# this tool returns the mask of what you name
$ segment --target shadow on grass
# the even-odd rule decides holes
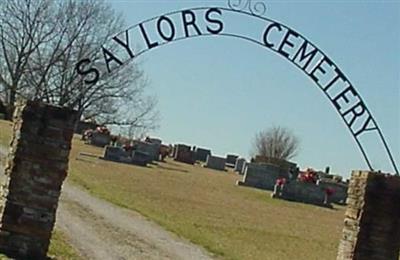
[[[171,171],[175,171],[180,172],[187,173],[190,171],[186,170],[173,167],[170,167],[159,164],[157,164],[157,168],[163,169]]]
[[[281,197],[275,199],[279,199],[295,203],[299,203],[309,205],[315,206],[328,209],[335,211],[336,211],[339,209],[334,207],[334,204],[331,203],[329,204],[316,203],[307,201],[298,200],[291,198],[279,198]]]

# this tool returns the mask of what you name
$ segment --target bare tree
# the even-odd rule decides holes
[[[0,97],[5,104],[12,105],[17,96],[76,109],[83,117],[96,117],[99,123],[128,125],[133,126],[151,128],[156,126],[157,118],[156,103],[154,98],[145,96],[145,89],[147,82],[143,72],[139,68],[137,64],[132,63],[128,64],[115,73],[103,73],[97,84],[88,85],[81,81],[75,69],[75,65],[78,60],[89,57],[95,63],[103,58],[99,50],[112,36],[123,30],[124,22],[120,17],[109,5],[99,0],[9,0],[0,2]],[[132,106],[129,112],[123,110],[130,106]]]
[[[293,135],[293,134],[289,129],[281,127],[271,127],[271,128],[258,132],[255,136],[253,142],[253,154],[263,156],[287,160],[291,159],[296,156],[299,149],[299,141],[297,137]]]
[[[14,104],[17,94],[23,87],[23,81],[27,71],[28,63],[34,52],[38,50],[39,46],[51,40],[55,29],[51,22],[51,17],[52,9],[49,1],[2,1],[0,5],[0,83],[1,91],[5,104]]]

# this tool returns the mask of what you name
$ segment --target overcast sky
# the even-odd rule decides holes
[[[298,68],[271,50],[239,39],[222,37],[203,37],[184,40],[153,49],[136,59],[150,80],[149,93],[157,95],[162,118],[159,129],[151,134],[160,137],[166,143],[183,143],[210,148],[214,154],[225,156],[229,152],[248,158],[255,133],[271,126],[286,126],[301,140],[301,151],[293,160],[302,168],[309,167],[320,169],[330,166],[333,171],[347,177],[353,169],[367,169],[365,162],[352,136],[330,102],[319,88]],[[398,1],[265,1],[267,8],[266,17],[280,22],[298,32],[325,52],[347,76],[364,100],[385,135],[397,163],[400,164],[400,5]],[[114,1],[109,1],[115,9],[124,16],[128,27],[147,19],[175,10],[214,6],[227,7],[227,1]],[[256,35],[262,35],[255,18],[247,17],[238,20],[233,17],[225,20],[226,27]],[[374,166],[385,171],[393,171],[376,138],[366,141]],[[172,18],[177,30],[183,25],[181,19],[177,16]],[[196,17],[200,22],[205,17]]]

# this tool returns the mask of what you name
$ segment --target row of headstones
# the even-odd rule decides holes
[[[250,163],[253,166],[263,164],[269,164],[276,165],[283,169],[296,168],[296,164],[289,162],[285,160],[271,158],[263,156],[257,156],[251,161],[253,162],[249,162],[244,158],[237,158],[234,165],[234,171],[238,173],[239,175],[243,175],[246,173],[247,167]],[[252,166],[250,170],[253,169]],[[292,177],[296,177],[298,176],[294,176]]]
[[[68,109],[57,108],[32,102],[17,107],[14,118],[13,137],[4,176],[2,176],[0,207],[1,211],[0,234],[0,253],[4,253],[17,259],[45,259],[55,221],[56,211],[62,183],[67,173],[69,153],[74,125],[77,113]],[[345,215],[344,226],[338,252],[337,260],[366,259],[398,260],[400,244],[400,177],[387,175],[375,172],[361,172],[357,171],[352,174],[349,190],[348,205]]]
[[[211,150],[203,148],[196,147],[192,147],[188,145],[182,144],[176,144],[173,149],[172,156],[176,161],[182,162],[190,164],[194,164],[196,161],[205,162],[204,167],[217,170],[225,170],[225,167],[235,167],[236,161],[239,156],[227,154],[226,158],[212,155]]]
[[[229,155],[225,158],[211,155],[211,151],[203,148],[192,148],[186,145],[177,144],[173,151],[173,158],[178,161],[191,164],[194,164],[196,160],[203,161],[206,156],[204,167],[216,170],[224,171],[226,166],[234,164],[230,163],[235,159],[234,170],[244,176],[243,181],[238,181],[238,185],[246,186],[264,189],[273,191],[277,178],[284,178],[288,180],[293,180],[297,176],[289,176],[289,172],[288,168],[272,164],[249,163],[243,158],[239,158],[234,155]],[[332,182],[320,182],[319,185],[294,181],[290,181],[282,192],[281,197],[285,199],[298,201],[315,204],[323,204],[325,200],[325,189],[332,188],[336,191],[332,196],[331,201],[337,203],[344,203],[347,195],[347,186]],[[105,150],[104,159],[120,162],[129,163],[144,166],[154,160],[158,160],[161,143],[160,139],[153,142],[138,142],[136,150],[127,151],[120,147],[107,146]],[[296,168],[295,164],[286,163],[286,166]]]
[[[247,160],[236,155],[229,154],[225,157],[223,157],[212,155],[211,150],[203,148],[196,147],[192,147],[188,145],[182,144],[175,145],[173,150],[172,155],[175,161],[183,162],[184,163],[193,164],[197,161],[204,162],[204,167],[215,170],[224,171],[226,167],[235,168],[233,169],[243,175],[244,170],[244,166]]]
[[[317,184],[313,183],[303,182],[298,181],[296,172],[290,171],[290,169],[277,165],[265,163],[244,163],[242,167],[242,171],[244,175],[242,181],[238,181],[236,185],[252,187],[273,191],[275,187],[277,178],[285,178],[287,181],[279,196],[284,199],[301,202],[320,205],[326,204],[326,189],[332,189],[335,191],[329,198],[330,202],[344,204],[347,197],[347,184],[326,180],[320,180]],[[295,164],[292,168],[293,169],[297,168]]]
[[[106,146],[103,159],[120,162],[142,165],[146,165],[148,163],[159,159],[161,140],[152,138],[150,142],[134,142],[135,150],[128,150],[128,151],[121,147],[117,146]],[[196,161],[205,162],[205,167],[218,170],[224,170],[225,166],[230,167],[235,167],[237,158],[239,156],[233,155],[229,155],[225,158],[212,155],[209,149],[194,147],[182,144],[176,144],[173,149],[171,156],[177,161],[190,164],[194,164]],[[95,134],[95,141],[99,135]]]
[[[204,167],[216,170],[220,170],[222,171],[226,169],[226,167],[233,168],[234,171],[239,173],[240,175],[244,171],[245,167],[247,164],[246,159],[242,158],[240,158],[236,155],[229,155],[229,154],[225,157],[227,158],[215,156],[208,156],[206,161],[204,165]]]

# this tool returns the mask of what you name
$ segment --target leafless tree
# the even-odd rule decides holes
[[[19,91],[23,88],[25,76],[27,71],[28,63],[34,52],[38,50],[39,46],[51,40],[54,36],[54,27],[51,23],[51,15],[52,11],[51,4],[47,1],[2,1],[0,5],[0,83],[1,91],[5,100],[3,103],[9,104],[13,104]]]
[[[146,97],[145,89],[147,82],[143,72],[137,64],[131,63],[124,66],[115,73],[102,73],[102,77],[96,84],[88,85],[81,81],[75,69],[76,62],[83,58],[89,58],[95,63],[103,58],[99,48],[108,41],[114,35],[124,29],[124,23],[120,16],[107,4],[100,0],[8,0],[0,2],[0,98],[5,104],[12,105],[18,96],[76,109],[85,117],[95,117],[100,123],[124,125],[151,128],[156,127],[157,119],[156,103],[154,98]]]
[[[299,149],[299,141],[297,137],[288,129],[283,127],[271,127],[271,128],[258,132],[255,136],[253,142],[253,155],[257,155],[288,160],[296,156]]]

